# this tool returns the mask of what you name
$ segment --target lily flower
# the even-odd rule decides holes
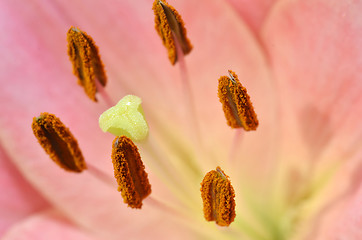
[[[4,239],[206,239],[288,240],[293,239],[362,239],[362,123],[362,48],[362,5],[359,1],[317,0],[242,1],[230,0],[168,1],[182,17],[193,50],[170,65],[168,53],[155,29],[152,2],[146,1],[24,1],[0,1],[1,56],[0,63],[0,110],[0,182],[2,190],[0,208],[0,236]],[[113,175],[111,155],[114,136],[103,132],[98,125],[99,116],[126,95],[136,95],[142,99],[142,105],[149,129],[149,137],[145,142],[137,144],[152,188],[150,196],[144,199],[142,209],[133,209],[124,204],[115,181],[108,183],[103,179]],[[43,112],[54,113],[70,130],[77,140],[87,166],[93,166],[93,172],[86,170],[78,174],[65,171],[54,164],[38,143],[30,127],[33,119]],[[108,79],[103,96],[97,95],[98,102],[91,101],[77,83],[67,52],[67,32],[71,26],[77,26],[95,40]],[[218,79],[230,69],[236,73],[241,83],[247,90],[259,122],[256,131],[233,129],[228,126],[218,95]],[[222,226],[205,220],[200,185],[206,173],[216,170],[207,176],[220,174],[225,186],[232,185],[235,196],[235,217]]]

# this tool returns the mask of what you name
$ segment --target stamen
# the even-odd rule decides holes
[[[147,137],[149,132],[148,127],[141,104],[142,100],[138,97],[133,95],[127,95],[120,100],[117,104],[104,112],[99,118],[99,125],[103,132],[109,132],[116,136],[120,136],[124,135],[128,137],[137,142],[145,140]]]
[[[142,200],[148,196],[151,192],[151,186],[148,180],[148,176],[144,169],[145,169],[136,145],[130,139],[125,136],[121,136],[116,138],[113,142],[112,155],[112,160],[114,168],[114,175],[117,181],[118,185],[118,191],[120,191],[125,203],[127,203],[129,207],[134,208],[142,208]]]
[[[68,171],[77,172],[81,172],[87,168],[82,154],[76,140],[70,131],[55,115],[44,112],[38,117],[33,118],[32,128],[35,136],[40,144],[53,161],[57,164],[62,168]]]
[[[230,147],[229,154],[229,162],[234,162],[237,158],[237,154],[240,149],[240,146],[242,142],[243,137],[243,133],[244,133],[242,129],[240,127],[238,130],[237,128],[234,134],[234,137],[232,141],[232,143]]]
[[[201,194],[203,202],[203,206],[204,216],[207,221],[215,221],[220,226],[229,226],[233,222],[236,215],[235,212],[235,203],[234,196],[235,198],[234,190],[227,176],[218,166],[216,170],[217,171],[213,170],[207,173],[203,180],[201,184]]]
[[[256,130],[258,124],[258,120],[255,112],[246,89],[240,83],[236,74],[230,70],[229,71],[230,77],[224,76],[220,77],[219,82],[218,90],[218,94],[221,104],[222,102],[223,109],[228,125],[233,128],[238,128],[243,127],[247,131]]]
[[[73,67],[73,73],[77,76],[78,80],[78,84],[83,87],[88,97],[94,101],[98,101],[95,95],[97,91],[96,82],[98,80],[103,88],[106,85],[107,79],[105,72],[104,67],[99,55],[98,48],[92,38],[84,32],[75,27],[71,27],[67,33],[68,49],[68,54],[72,63]]]
[[[184,55],[181,48],[180,44],[177,39],[174,41],[178,58],[181,78],[183,90],[184,100],[184,106],[186,107],[186,111],[188,114],[187,118],[189,126],[190,129],[194,136],[193,137],[200,146],[200,149],[202,144],[201,141],[200,131],[197,120],[197,116],[190,81],[189,75],[187,69],[186,63],[184,59]]]
[[[186,55],[192,50],[192,46],[189,39],[187,38],[186,31],[183,20],[175,8],[170,5],[165,1],[155,0],[153,7],[154,12],[155,16],[155,28],[162,40],[164,45],[168,51],[169,59],[174,66],[177,60],[177,53],[175,44],[172,32],[173,33],[181,46],[182,52]]]
[[[87,165],[87,172],[91,174],[94,177],[105,184],[109,186],[113,189],[114,189],[115,183],[114,184],[114,179],[112,175],[108,174],[108,172],[105,172],[94,165],[88,162]]]

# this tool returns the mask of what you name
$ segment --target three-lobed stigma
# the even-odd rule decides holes
[[[211,171],[206,174],[201,184],[201,195],[203,202],[203,208],[204,216],[207,221],[215,221],[217,225],[222,226],[229,226],[233,222],[236,215],[235,212],[235,193],[228,176],[222,171],[220,167],[217,167],[217,169]]]
[[[109,132],[116,136],[120,136],[124,135],[130,138],[134,141],[139,142],[144,140],[147,138],[149,130],[148,127],[141,104],[142,102],[141,98],[134,95],[127,95],[120,100],[115,106],[110,108],[100,115],[99,120],[99,125],[103,132]]]
[[[68,171],[75,172],[81,172],[86,168],[86,164],[77,142],[77,141],[74,137],[70,131],[55,115],[44,112],[38,117],[33,118],[32,126],[33,132],[38,141],[43,148],[53,161],[57,164],[62,168]]]
[[[218,87],[218,93],[219,99],[222,104],[223,109],[228,125],[232,128],[243,128],[247,131],[254,130],[257,128],[259,123],[255,112],[249,96],[246,89],[240,83],[237,76],[233,71],[229,70],[229,76],[224,76],[220,77]]]
[[[142,200],[148,196],[151,192],[151,186],[149,182],[147,173],[145,171],[145,167],[142,161],[136,145],[132,141],[132,140],[125,136],[117,137],[113,140],[112,154],[112,161],[114,168],[114,175],[117,181],[118,185],[118,191],[120,191],[124,201],[129,207],[134,208],[142,208]]]
[[[193,48],[190,41],[187,37],[186,30],[184,23],[180,15],[175,8],[170,5],[165,1],[155,0],[153,4],[153,8],[155,16],[155,27],[157,32],[162,39],[163,43],[167,50],[169,59],[174,66],[177,60],[177,52],[175,40],[179,43],[182,51],[184,55],[187,55]]]
[[[94,101],[98,101],[95,95],[97,92],[97,85],[105,86],[107,82],[107,78],[105,73],[104,66],[99,55],[98,48],[92,38],[84,32],[75,27],[71,27],[67,33],[68,49],[68,54],[71,62],[73,66],[73,73],[77,76],[78,80],[78,84],[83,87],[88,97]],[[98,85],[96,81],[100,81]]]

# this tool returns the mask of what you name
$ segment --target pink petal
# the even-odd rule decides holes
[[[267,21],[267,17],[274,4],[278,1],[275,0],[228,0],[228,1],[236,10],[239,13],[241,17],[250,28],[257,36],[264,22]]]
[[[361,4],[336,1],[322,1],[312,2],[308,1],[292,2],[282,2],[277,5],[264,32],[264,41],[268,49],[275,75],[279,82],[283,101],[289,96],[291,103],[284,102],[285,105],[290,105],[296,113],[303,136],[310,148],[312,155],[321,154],[317,152],[330,144],[339,144],[339,150],[348,151],[356,140],[361,139],[362,127],[359,120],[362,115],[361,105],[362,101],[361,91],[362,55],[360,49],[360,43],[362,36],[362,31],[359,27],[361,17],[358,11],[362,8]],[[338,139],[337,143],[328,141]]]
[[[76,240],[90,240],[95,238],[90,237],[89,233],[83,231],[68,220],[58,212],[54,211],[45,211],[38,214],[31,216],[14,226],[2,239],[5,240],[31,240],[35,239],[40,240],[48,240],[50,239],[55,240],[59,239]]]
[[[361,206],[362,198],[362,188],[360,188],[355,198],[351,199],[346,206],[345,210],[339,218],[335,221],[334,225],[331,225],[331,228],[326,230],[322,236],[322,237],[327,236],[331,238],[336,236],[340,239],[344,240],[345,239],[362,239],[362,211],[360,210]]]
[[[21,174],[10,160],[4,150],[0,147],[0,184],[2,193],[0,196],[0,237],[12,226],[32,214],[49,207],[49,205],[39,193],[33,189],[33,188]]]
[[[269,54],[275,77],[279,82],[283,116],[283,131],[282,135],[285,139],[283,155],[289,157],[285,159],[285,164],[301,166],[308,164],[301,172],[309,179],[313,178],[312,173],[317,173],[338,166],[337,171],[329,184],[329,192],[320,197],[331,212],[338,205],[353,198],[360,187],[361,179],[360,174],[362,170],[361,160],[362,152],[360,146],[362,138],[362,127],[361,123],[362,111],[362,78],[362,53],[361,49],[362,33],[362,17],[360,13],[362,5],[359,1],[308,1],[281,1],[275,6],[263,31],[263,39]],[[322,226],[323,222],[338,221],[338,218],[328,219],[328,214],[323,210],[315,225]],[[299,151],[306,145],[306,151]]]

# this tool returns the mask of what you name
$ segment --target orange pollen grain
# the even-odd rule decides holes
[[[203,206],[204,216],[207,221],[215,221],[217,225],[222,226],[229,226],[233,222],[236,215],[235,212],[235,193],[228,176],[222,171],[220,167],[217,167],[216,172],[214,169],[206,174],[201,184],[201,194],[203,202]]]
[[[87,168],[82,154],[78,145],[77,141],[74,137],[70,131],[55,115],[44,112],[38,117],[33,118],[32,126],[33,132],[38,141],[43,148],[53,161],[57,164],[62,168],[68,171],[75,172],[81,172]]]
[[[255,130],[257,129],[259,123],[255,112],[246,89],[240,83],[236,74],[230,70],[229,71],[230,77],[224,76],[220,77],[218,87],[218,93],[219,99],[222,104],[224,113],[228,124],[231,128],[238,128],[243,127],[246,131]]]
[[[136,145],[132,141],[132,140],[125,136],[115,138],[113,142],[112,155],[112,160],[114,168],[114,175],[117,181],[118,185],[118,191],[120,191],[125,203],[127,203],[129,207],[134,208],[142,208],[142,200],[148,196],[151,192],[151,186],[149,182],[147,173],[145,171],[145,167],[142,161]]]
[[[174,66],[177,60],[177,54],[175,42],[176,40],[180,44],[183,54],[187,55],[193,48],[190,41],[187,37],[187,32],[183,21],[181,17],[174,7],[170,5],[165,1],[155,0],[153,4],[153,8],[155,16],[155,27],[157,32],[162,39],[163,43],[167,50],[169,59]],[[174,40],[173,34],[176,38]]]
[[[98,48],[92,38],[84,32],[75,27],[71,27],[67,33],[68,49],[68,53],[71,62],[73,66],[73,73],[77,76],[78,80],[78,84],[83,87],[87,96],[94,101],[97,101],[95,95],[97,91],[97,85],[96,81],[99,81],[100,85],[104,87],[107,82],[107,78],[105,73],[104,66],[100,58]]]

